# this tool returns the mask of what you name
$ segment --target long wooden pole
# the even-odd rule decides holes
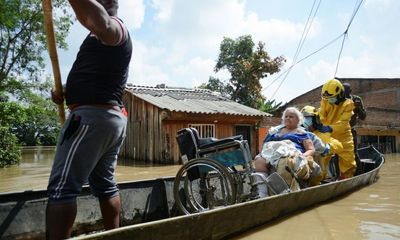
[[[52,5],[51,0],[42,0],[42,5],[44,13],[44,18],[45,28],[47,36],[48,49],[53,71],[54,77],[55,87],[55,91],[59,93],[63,91],[62,87],[60,70],[59,65],[55,39],[53,23]],[[58,104],[58,108],[59,116],[61,124],[63,124],[65,120],[65,116],[64,103],[60,103],[62,104]]]

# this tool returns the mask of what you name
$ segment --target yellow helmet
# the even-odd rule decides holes
[[[322,98],[326,99],[336,97],[343,93],[344,91],[344,87],[342,83],[338,80],[336,79],[332,79],[327,82],[327,83],[323,85],[321,94]]]
[[[316,108],[312,106],[308,105],[304,106],[301,110],[301,114],[302,113],[304,117],[310,117],[317,116],[318,114],[318,112]]]

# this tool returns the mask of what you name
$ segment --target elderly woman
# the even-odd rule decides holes
[[[264,140],[263,148],[261,154],[255,158],[255,171],[260,172],[268,173],[271,171],[275,171],[283,177],[292,190],[296,190],[300,189],[299,183],[292,177],[293,173],[300,179],[306,181],[310,177],[311,171],[310,167],[313,163],[312,157],[315,151],[313,143],[306,131],[301,127],[300,127],[303,122],[303,116],[297,108],[293,107],[289,107],[283,112],[282,119],[282,125],[271,128]],[[287,167],[291,169],[292,173],[287,171]]]
[[[284,110],[282,117],[282,125],[270,129],[270,130],[264,140],[264,143],[271,141],[289,140],[294,143],[297,149],[302,152],[304,156],[313,156],[315,150],[312,141],[307,133],[304,128],[300,127],[303,123],[304,119],[303,115],[297,108],[293,107],[289,107]]]

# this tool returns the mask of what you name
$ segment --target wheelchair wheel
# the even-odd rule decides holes
[[[203,158],[199,158],[191,160],[182,166],[176,176],[174,183],[174,196],[177,207],[185,214],[195,213],[233,204],[236,202],[236,189],[234,180],[226,167],[214,160]]]

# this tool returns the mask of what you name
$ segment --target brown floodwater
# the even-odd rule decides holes
[[[281,240],[334,240],[338,239],[361,240],[391,240],[400,239],[400,154],[385,154],[385,163],[379,174],[380,178],[377,182],[336,200],[325,203],[298,213],[289,217],[284,218],[267,225],[261,226],[231,239],[237,240],[241,239],[252,240],[278,239]]]
[[[30,190],[38,190],[45,189],[47,186],[55,151],[55,147],[40,147],[38,148],[25,148],[22,153],[22,160],[20,164],[21,165],[8,167],[9,168],[0,169],[0,193],[6,192]],[[146,179],[152,179],[160,177],[175,176],[181,165],[158,165],[140,164],[130,165],[122,159],[120,159],[116,171],[116,178],[118,182],[139,180]]]
[[[385,154],[386,162],[380,172],[380,177],[378,181],[371,185],[333,201],[325,203],[276,221],[270,224],[259,227],[230,239],[238,240],[240,239],[253,240],[276,239],[283,240],[287,239],[306,240],[314,239],[323,240],[344,239],[361,240],[400,239],[400,154]],[[14,166],[0,170],[0,193],[7,192],[46,188],[54,153],[54,148],[32,148],[23,150],[23,160],[19,166]],[[142,164],[127,166],[126,161],[120,160],[116,172],[117,182],[144,179],[149,179],[168,176],[174,176],[180,167],[179,165],[169,166],[154,166]]]

